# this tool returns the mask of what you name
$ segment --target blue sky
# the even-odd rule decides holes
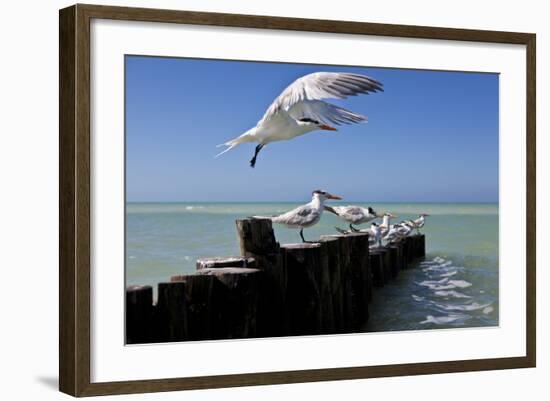
[[[498,202],[498,75],[494,74],[269,63],[126,56],[126,181],[127,201],[300,201],[309,199],[312,190],[322,188],[342,196],[349,201],[436,202]],[[339,132],[317,131],[292,140],[269,144],[260,152],[255,170],[248,166],[256,144],[244,144],[216,159],[217,145],[239,135],[256,124],[275,97],[296,78],[315,71],[348,71],[367,75],[383,83],[385,92],[328,101],[367,116],[369,123],[339,127]]]

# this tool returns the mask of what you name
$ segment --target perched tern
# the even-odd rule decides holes
[[[404,238],[409,235],[412,230],[412,228],[406,224],[402,223],[392,225],[388,232],[386,234],[383,239],[389,243],[396,242],[400,242]]]
[[[377,224],[372,222],[369,234],[370,236],[369,242],[371,242],[378,245],[378,247],[382,247],[382,232],[381,227]]]
[[[400,226],[397,224],[393,224],[389,229],[385,235],[383,239],[387,241],[387,244],[394,242],[400,239],[401,238],[398,230]]]
[[[385,212],[382,217],[383,219],[382,223],[379,225],[381,232],[382,236],[386,235],[390,228],[390,221],[393,217],[394,218],[398,216],[391,214],[393,213]]]
[[[342,99],[359,94],[365,94],[383,91],[381,83],[367,76],[353,73],[321,72],[309,74],[297,79],[282,92],[269,107],[258,124],[241,135],[218,146],[227,146],[227,148],[216,156],[217,157],[243,143],[252,142],[258,144],[255,149],[254,155],[250,162],[251,167],[255,167],[257,155],[263,147],[272,142],[292,139],[316,130],[337,131],[334,125],[358,123],[368,119],[364,116],[323,101],[321,99]]]
[[[375,212],[375,210],[371,207],[364,208],[359,206],[326,206],[325,210],[330,212],[336,215],[345,221],[349,223],[350,230],[353,232],[359,232],[359,230],[352,225],[362,224],[383,216]]]
[[[399,225],[398,231],[401,236],[404,237],[409,236],[413,229],[407,222],[401,222]]]
[[[303,233],[303,229],[310,227],[318,223],[325,208],[324,201],[331,199],[338,200],[342,199],[340,196],[334,195],[322,190],[315,190],[312,194],[312,200],[307,204],[300,206],[281,215],[268,217],[264,216],[252,216],[255,218],[261,218],[270,219],[272,222],[283,225],[289,228],[300,228],[300,236],[303,242],[309,242],[304,239]]]
[[[425,217],[428,217],[429,215],[430,214],[422,213],[421,212],[418,219],[411,221],[412,223],[412,227],[417,230],[416,231],[419,235],[420,233],[420,228],[424,227],[425,223]]]

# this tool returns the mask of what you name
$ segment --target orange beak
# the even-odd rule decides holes
[[[327,199],[342,200],[343,198],[337,195],[333,195],[331,194],[327,196]]]
[[[327,125],[323,125],[325,124],[318,126],[321,128],[319,129],[330,131],[337,131],[337,129],[331,126]]]

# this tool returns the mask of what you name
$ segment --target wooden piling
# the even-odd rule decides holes
[[[423,234],[421,234],[419,240],[419,252],[417,255],[418,258],[424,258],[426,255],[426,250],[425,235]]]
[[[397,245],[390,245],[385,248],[388,250],[388,254],[390,273],[391,279],[396,279],[399,273],[401,260],[400,259],[400,247]]]
[[[301,335],[319,333],[322,327],[321,304],[321,293],[319,283],[317,282],[318,270],[321,263],[321,244],[317,243],[301,243],[297,244],[285,244],[281,248],[288,276],[287,295],[288,307],[287,311],[289,319],[289,331],[291,335]]]
[[[206,268],[223,268],[227,267],[238,268],[256,268],[257,264],[255,259],[251,257],[212,257],[210,258],[201,258],[196,261],[196,269],[198,270]]]
[[[403,242],[404,244],[404,257],[407,270],[408,269],[412,267],[411,264],[414,259],[414,241],[412,237],[406,237]]]
[[[218,338],[245,338],[256,337],[257,333],[257,323],[259,298],[261,291],[261,274],[259,269],[226,267],[224,268],[204,268],[197,271],[197,275],[208,276],[214,277],[223,287],[214,282],[212,294],[212,306],[215,312],[215,317],[219,319],[220,325],[219,333],[214,334]],[[219,297],[219,302],[214,298]]]
[[[198,275],[179,275],[171,277],[171,282],[185,282],[184,287],[184,300],[185,315],[187,323],[186,340],[208,340],[217,338],[221,338],[224,333],[220,326],[220,322],[224,319],[223,312],[219,305],[224,305],[226,298],[222,295],[224,291],[217,287],[214,276]]]
[[[385,282],[384,278],[383,255],[378,249],[370,249],[369,259],[370,267],[372,274],[372,281],[373,287],[383,287]]]
[[[345,289],[347,281],[344,269],[345,264],[342,255],[341,247],[345,245],[342,236],[335,235],[333,236],[322,236],[319,243],[326,244],[326,250],[327,248],[330,292],[332,306],[333,324],[332,332],[337,333],[344,332],[345,328]]]
[[[133,344],[152,342],[153,318],[153,292],[151,286],[131,286],[126,289],[126,344]]]
[[[158,299],[156,307],[156,324],[158,325],[157,334],[159,342],[185,341],[188,337],[187,332],[188,331],[185,295],[186,283],[184,280],[179,282],[164,282],[158,284]]]
[[[197,260],[197,270],[195,274],[176,275],[168,282],[158,284],[158,301],[154,306],[151,286],[128,287],[126,293],[126,343],[131,344],[157,342],[339,333],[363,331],[369,316],[369,303],[375,287],[381,287],[398,276],[399,271],[413,265],[413,261],[425,256],[425,235],[413,235],[386,247],[369,250],[367,233],[323,236],[318,243],[300,243],[280,246],[276,241],[270,219],[243,219],[236,222],[242,256],[205,258]]]
[[[391,279],[392,273],[391,258],[390,251],[387,247],[384,247],[377,250],[382,253],[382,265],[384,285],[389,283]]]
[[[411,237],[413,239],[414,249],[414,258],[416,259],[425,257],[425,236],[422,234],[418,234]]]
[[[333,308],[335,315],[335,330],[339,333],[345,333],[353,330],[354,315],[354,311],[352,289],[351,264],[350,244],[347,235],[339,234],[331,235],[321,236],[320,242],[326,242],[333,244],[333,239],[337,240],[338,247],[332,245],[330,254],[333,259],[333,263],[329,264],[329,271],[332,271],[331,276],[333,291]]]
[[[369,281],[371,277],[369,259],[369,247],[368,234],[364,233],[354,233],[347,235],[350,251],[350,277],[352,281],[352,291],[353,325],[355,330],[360,329],[367,320],[369,312],[368,308],[369,294],[368,296]]]
[[[260,337],[289,335],[289,324],[287,310],[287,269],[283,262],[283,256],[273,230],[271,220],[250,218],[237,220],[236,225],[240,248],[242,257],[255,259],[256,267],[263,272],[258,310],[257,330]]]
[[[184,275],[172,276],[171,283],[183,283],[184,303],[185,316],[187,327],[185,336],[188,340],[242,338],[256,337],[257,333],[258,298],[260,293],[260,278],[257,269],[234,267],[202,267],[206,264],[197,264],[201,268],[193,275]]]
[[[321,303],[321,334],[329,334],[338,332],[337,328],[342,318],[342,313],[341,306],[342,302],[341,295],[340,266],[340,252],[338,239],[334,238],[329,238],[318,241],[321,245],[321,262],[319,270],[318,268],[317,280],[319,287]]]

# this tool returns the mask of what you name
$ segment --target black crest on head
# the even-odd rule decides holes
[[[326,191],[319,189],[315,190],[312,192],[312,196],[314,194],[326,195],[327,193]]]

